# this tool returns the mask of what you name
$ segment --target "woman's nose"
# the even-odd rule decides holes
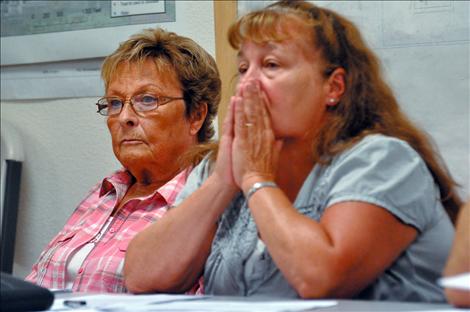
[[[263,85],[262,84],[262,79],[259,78],[261,78],[255,70],[250,70],[252,71],[247,71],[245,75],[243,75],[239,81],[237,88],[237,90],[239,90],[243,89],[249,84],[253,84],[259,86]]]
[[[243,75],[241,78],[241,81],[244,82],[251,80],[257,80],[260,78],[259,71],[255,66],[251,66]]]
[[[129,126],[133,126],[137,124],[138,122],[138,117],[131,104],[128,100],[123,105],[121,111],[118,116],[119,120],[122,125]]]

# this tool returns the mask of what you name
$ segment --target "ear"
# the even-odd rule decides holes
[[[203,124],[207,115],[208,110],[207,103],[201,103],[198,107],[191,115],[189,120],[190,122],[190,134],[193,135],[197,135]]]
[[[327,89],[326,106],[335,106],[341,99],[345,91],[346,86],[345,81],[346,72],[343,68],[339,67],[334,70],[328,78],[327,85]]]

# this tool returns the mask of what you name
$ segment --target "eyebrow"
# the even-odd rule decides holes
[[[140,86],[141,87],[137,88],[135,92],[133,92],[134,95],[137,94],[144,92],[146,92],[150,89],[155,89],[155,92],[160,93],[164,90],[163,89],[157,85],[152,83],[151,83]],[[123,95],[123,92],[109,88],[106,92],[106,94],[112,93],[110,94],[116,94]]]
[[[256,45],[262,46],[261,47],[261,48],[269,51],[277,50],[279,45],[276,44],[272,41],[266,41],[268,42],[264,42]],[[241,50],[239,50],[237,54],[237,57],[240,58],[244,57],[243,51]]]

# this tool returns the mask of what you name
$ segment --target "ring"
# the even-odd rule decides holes
[[[253,126],[253,123],[245,123],[246,128],[247,127],[249,127]]]

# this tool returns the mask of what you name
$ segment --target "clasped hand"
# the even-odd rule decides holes
[[[282,140],[276,140],[271,121],[271,117],[268,110],[268,99],[266,95],[261,89],[257,81],[249,80],[238,85],[236,94],[231,97],[229,110],[225,119],[218,152],[216,165],[214,173],[227,185],[236,189],[247,190],[254,182],[265,181],[274,181],[276,173],[280,150],[282,146]]]

